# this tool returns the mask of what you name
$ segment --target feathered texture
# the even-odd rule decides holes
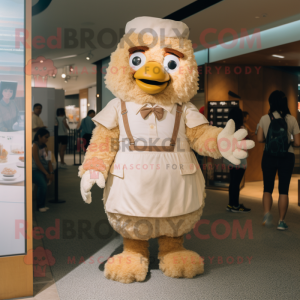
[[[117,97],[125,101],[130,101],[141,104],[148,103],[167,104],[183,102],[184,103],[189,101],[197,93],[198,87],[198,72],[197,65],[194,54],[191,41],[187,39],[169,38],[162,40],[158,39],[157,43],[147,51],[145,51],[145,55],[148,61],[154,61],[163,65],[164,55],[165,51],[162,48],[169,47],[184,53],[184,57],[180,59],[180,67],[174,74],[170,74],[171,81],[166,89],[161,93],[152,95],[148,94],[140,89],[137,85],[133,77],[133,71],[129,64],[129,53],[128,49],[134,46],[146,46],[152,43],[153,37],[149,35],[145,34],[142,41],[138,39],[138,34],[134,33],[133,34],[124,36],[118,45],[116,51],[111,54],[111,60],[107,69],[107,73],[105,77],[105,83],[108,89]],[[126,41],[128,39],[133,43],[130,47]]]
[[[159,247],[159,251],[158,258],[160,259],[159,268],[163,271],[165,275],[170,277],[177,278],[183,277],[188,278],[192,278],[195,276],[204,272],[204,266],[203,259],[196,252],[188,250],[183,247],[183,237],[173,238],[163,236],[158,239]]]
[[[105,170],[100,171],[104,176],[105,179],[107,179],[108,173],[113,162],[117,152],[119,148],[119,129],[120,128],[116,127],[110,130],[98,123],[96,127],[93,131],[91,140],[84,159],[83,164],[79,167],[79,171],[78,176],[81,177],[86,171],[90,169],[94,169],[89,163],[88,165],[88,161],[95,157],[105,166]]]
[[[192,128],[186,127],[186,135],[189,141],[191,148],[199,154],[203,156],[208,156],[217,159],[223,157],[218,149],[217,138],[219,134],[223,129],[205,124]]]
[[[203,204],[198,210],[188,214],[174,217],[164,218],[151,218],[128,216],[120,214],[117,214],[106,212],[109,222],[115,231],[116,231],[125,238],[147,240],[161,236],[177,237],[187,233],[194,228],[195,223],[199,220],[202,214],[205,203],[205,199],[206,195],[204,190],[203,200]]]
[[[148,272],[149,260],[149,251],[148,249],[149,245],[147,241],[132,240],[124,238],[123,241],[124,246],[123,251],[121,254],[114,255],[113,257],[108,259],[107,263],[105,265],[105,271],[104,273],[106,278],[124,283],[130,283],[134,281],[144,281]]]
[[[124,35],[111,58],[105,79],[106,86],[116,97],[128,102],[133,102],[141,104],[148,103],[164,105],[189,102],[192,97],[198,92],[198,71],[191,41],[186,39],[171,38],[159,39],[150,47],[154,37],[145,34],[142,41],[138,39],[138,35],[134,33],[130,35]],[[160,253],[160,268],[166,276],[177,277],[192,277],[203,272],[203,264],[198,254],[183,248],[183,235],[187,233],[194,228],[195,224],[201,217],[205,203],[205,191],[203,190],[203,201],[200,209],[191,213],[174,217],[162,218],[150,218],[129,216],[106,212],[109,221],[114,230],[124,237],[124,249],[123,253],[115,256],[105,264],[105,277],[125,283],[145,280],[148,271],[149,259],[148,244],[147,240],[159,237]],[[152,95],[148,94],[139,88],[134,79],[134,74],[129,64],[129,53],[128,49],[135,46],[147,46],[151,48],[145,52],[147,61],[154,61],[163,65],[165,51],[162,48],[172,48],[183,53],[184,57],[180,59],[180,67],[174,74],[170,74],[171,79],[166,89],[160,93]],[[79,169],[80,178],[95,162],[106,179],[118,149],[118,143],[112,144],[112,141],[118,141],[119,135],[119,127],[110,130],[98,124],[93,133],[90,145],[84,159],[83,165]],[[222,129],[206,125],[202,125],[191,129],[187,127],[186,134],[194,150],[201,154],[217,158],[221,156],[217,146],[217,137]],[[173,263],[179,258],[179,263]],[[98,158],[102,162],[96,163]],[[127,44],[129,39],[131,45]]]

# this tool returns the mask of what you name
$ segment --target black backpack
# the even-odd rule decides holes
[[[265,150],[269,155],[277,157],[284,157],[287,153],[290,146],[290,144],[288,141],[288,135],[287,124],[284,118],[280,118],[276,119],[271,112],[269,115],[271,122],[268,131],[266,139]]]

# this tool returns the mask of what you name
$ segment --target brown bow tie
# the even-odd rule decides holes
[[[141,115],[143,118],[144,119],[152,112],[153,112],[157,119],[160,120],[163,118],[164,110],[164,109],[160,107],[148,108],[150,107],[145,107],[140,110]]]

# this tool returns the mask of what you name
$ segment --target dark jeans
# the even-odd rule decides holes
[[[239,207],[239,202],[240,184],[241,182],[245,172],[245,169],[243,168],[237,168],[233,167],[235,168],[230,169],[230,177],[229,196],[229,205],[237,207],[238,205]]]
[[[264,186],[264,191],[272,194],[274,187],[275,177],[278,170],[279,186],[279,194],[288,195],[289,187],[292,174],[295,162],[295,155],[288,152],[285,157],[276,157],[270,156],[264,152],[262,160],[262,166]]]
[[[45,175],[39,170],[33,170],[32,173],[32,177],[33,183],[37,185],[37,209],[46,207],[45,206],[45,203],[47,191],[47,180]]]
[[[90,139],[91,141],[92,134],[84,134],[83,139],[84,148],[87,149],[90,144]]]

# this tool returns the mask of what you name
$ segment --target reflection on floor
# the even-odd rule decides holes
[[[79,189],[78,167],[73,166],[68,169],[59,169],[59,198],[68,202],[61,204],[48,203],[50,210],[46,213],[35,213],[37,224],[45,230],[59,222],[60,234],[58,239],[43,238],[44,248],[50,250],[56,262],[51,267],[53,277],[42,283],[44,290],[31,299],[56,300],[77,300],[120,299],[124,300],[147,299],[215,299],[298,299],[300,294],[299,275],[300,221],[300,208],[296,205],[298,177],[293,177],[291,185],[291,204],[287,217],[288,231],[280,232],[275,228],[276,217],[272,228],[266,228],[261,225],[263,215],[261,202],[262,182],[248,183],[241,192],[240,202],[251,208],[251,213],[247,214],[230,213],[225,210],[228,200],[228,192],[207,190],[206,204],[202,218],[208,220],[208,224],[201,224],[185,236],[185,246],[203,256],[205,263],[205,273],[193,279],[176,279],[167,277],[159,270],[157,255],[157,240],[150,240],[151,265],[145,282],[126,285],[106,279],[103,274],[104,262],[111,256],[122,251],[122,238],[114,232],[110,232],[102,201],[102,190],[95,185],[92,190],[92,203],[88,205],[82,201]],[[278,213],[275,204],[273,210],[274,216]],[[87,227],[86,233],[78,228]],[[34,285],[39,288],[39,282]],[[204,240],[203,235],[209,236]],[[275,190],[274,200],[277,198]]]
[[[253,198],[253,200],[262,201],[263,189],[263,182],[261,181],[258,181],[254,182],[248,182],[246,183],[244,188],[241,190],[240,195]],[[290,205],[298,205],[298,180],[300,180],[300,175],[293,175],[291,180],[289,192],[289,201]],[[277,205],[279,195],[278,190],[278,180],[276,180],[275,183],[273,194],[273,201],[274,201],[273,205]]]
[[[55,282],[52,275],[51,268],[47,266],[46,265],[45,274],[41,274],[40,273],[41,277],[34,276],[33,284],[33,291],[34,297],[25,298],[17,299],[18,300],[24,299],[29,300],[60,300]],[[33,249],[36,249],[38,247],[43,247],[44,249],[43,241],[40,239],[34,239],[33,242]],[[35,227],[39,225],[37,225],[35,217],[33,217],[33,227]]]

